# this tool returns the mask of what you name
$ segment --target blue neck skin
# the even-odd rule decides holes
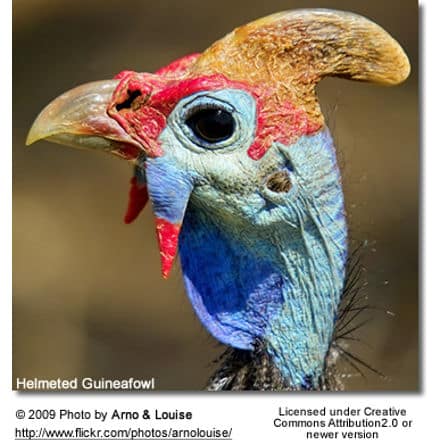
[[[347,236],[342,189],[332,141],[329,131],[325,129],[315,135],[302,137],[292,146],[275,145],[271,147],[283,160],[283,169],[287,172],[293,185],[289,193],[272,193],[268,188],[261,190],[266,205],[256,216],[253,222],[246,224],[227,223],[197,206],[197,200],[190,199],[186,212],[179,242],[180,259],[187,293],[200,320],[214,337],[226,344],[237,348],[252,350],[257,339],[263,340],[274,362],[285,379],[294,387],[315,388],[323,371],[325,359],[331,340],[344,279],[347,248]]]

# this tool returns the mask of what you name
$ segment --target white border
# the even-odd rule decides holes
[[[79,408],[96,407],[183,407],[194,410],[201,424],[233,425],[234,429],[233,439],[280,438],[305,438],[290,431],[277,431],[272,428],[271,420],[279,405],[286,404],[290,406],[351,405],[369,402],[375,405],[406,406],[415,420],[415,426],[411,432],[390,432],[380,438],[394,439],[435,438],[439,435],[438,404],[440,400],[439,377],[440,362],[439,351],[440,292],[438,276],[439,272],[440,226],[439,194],[440,184],[440,147],[438,131],[439,124],[438,120],[440,100],[439,91],[440,2],[433,0],[420,2],[423,6],[421,25],[422,38],[420,60],[422,107],[421,111],[422,157],[424,168],[421,174],[421,191],[424,211],[421,215],[421,242],[422,296],[422,392],[417,394],[323,394],[237,395],[175,394],[149,395],[145,393],[136,395],[71,395],[67,396],[29,395],[23,396],[11,391],[12,368],[11,321],[11,271],[11,147],[12,143],[11,112],[3,111],[0,118],[2,146],[0,165],[1,204],[0,227],[1,241],[0,280],[1,284],[0,307],[1,312],[2,366],[0,377],[0,425],[1,439],[12,439],[16,424],[15,413],[17,408],[66,406]],[[5,1],[0,3],[2,22],[1,31],[1,88],[4,105],[11,97],[11,3]]]

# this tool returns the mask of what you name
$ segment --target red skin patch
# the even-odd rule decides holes
[[[161,257],[162,276],[166,279],[169,274],[177,252],[178,237],[181,226],[180,224],[173,224],[161,218],[156,218],[156,231]]]
[[[114,77],[121,80],[113,95],[112,103],[109,107],[109,114],[118,121],[120,125],[144,147],[147,154],[154,157],[162,155],[162,151],[159,143],[157,139],[164,128],[166,124],[166,118],[169,113],[162,112],[149,103],[148,100],[154,90],[165,88],[171,79],[175,80],[184,75],[191,64],[193,64],[200,54],[196,53],[181,58],[160,69],[154,74],[143,73],[139,74],[135,72],[127,70],[121,72]],[[125,103],[135,91],[141,95],[139,98],[141,101],[135,111],[130,108],[124,109],[122,113],[116,108],[117,104]],[[175,106],[177,102],[173,102],[173,107]]]
[[[257,122],[255,140],[248,150],[248,154],[254,161],[262,158],[273,142],[280,142],[286,145],[293,144],[300,136],[312,134],[321,128],[321,124],[311,120],[303,109],[288,101],[280,103],[275,102],[269,89],[260,86],[252,85],[238,81],[233,81],[220,74],[179,79],[162,77],[146,73],[137,73],[125,71],[116,76],[122,78],[120,83],[115,91],[109,111],[110,115],[118,121],[125,130],[144,146],[145,153],[151,157],[157,157],[163,155],[158,138],[166,124],[167,117],[182,98],[201,91],[233,88],[247,91],[255,98],[257,107]],[[134,93],[139,94],[139,104],[118,111],[118,106],[124,105]],[[177,64],[175,72],[180,68]]]
[[[136,177],[132,177],[130,181],[129,201],[124,220],[125,224],[129,224],[135,220],[138,216],[147,203],[149,198],[147,189],[144,183],[139,184]]]
[[[300,136],[313,134],[321,128],[321,124],[311,120],[303,109],[296,107],[290,102],[286,101],[277,106],[270,100],[263,104],[261,100],[257,100],[257,129],[255,141],[248,149],[248,154],[252,159],[257,160],[261,159],[274,142],[279,142],[285,145],[292,145]]]
[[[138,74],[134,72],[124,71],[119,74],[115,77],[122,79],[113,93],[112,101],[108,109],[108,113],[112,117],[123,127],[126,132],[144,147],[144,150],[149,156],[154,157],[160,156],[162,152],[157,139],[164,128],[166,124],[166,116],[150,105],[147,101],[155,89],[166,86],[167,80],[152,74]],[[130,104],[131,98],[134,101]],[[136,98],[138,102],[135,106]]]

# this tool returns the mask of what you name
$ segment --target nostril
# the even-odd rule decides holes
[[[130,89],[127,93],[128,95],[127,99],[120,103],[115,106],[117,111],[119,112],[123,109],[129,109],[133,107],[131,106],[135,107],[134,102],[138,97],[142,96],[142,94],[140,90],[136,90],[130,91]]]
[[[289,175],[287,171],[277,171],[272,174],[267,178],[266,183],[266,187],[271,191],[278,193],[285,193],[289,192],[292,188],[292,183],[290,179]]]

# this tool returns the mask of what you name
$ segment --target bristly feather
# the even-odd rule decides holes
[[[258,340],[258,344],[254,351],[235,349],[229,347],[215,362],[222,364],[219,369],[212,375],[208,382],[206,389],[209,391],[236,391],[240,390],[267,391],[283,390],[290,391],[296,390],[296,388],[292,388],[282,376],[280,372],[271,359],[263,342]]]
[[[358,330],[371,320],[363,318],[364,312],[375,309],[366,303],[367,297],[364,292],[367,285],[365,278],[365,267],[360,263],[363,244],[359,244],[353,251],[347,261],[345,282],[338,311],[338,316],[334,328],[333,338],[326,356],[322,373],[317,387],[293,387],[289,385],[271,359],[262,340],[257,341],[256,348],[252,351],[227,348],[214,362],[221,365],[210,378],[206,387],[207,391],[236,391],[240,390],[261,391],[344,391],[344,386],[341,379],[341,373],[337,364],[339,360],[343,361],[352,369],[365,378],[364,369],[377,374],[381,377],[386,377],[343,345],[345,341],[352,341],[361,342],[355,335]]]

